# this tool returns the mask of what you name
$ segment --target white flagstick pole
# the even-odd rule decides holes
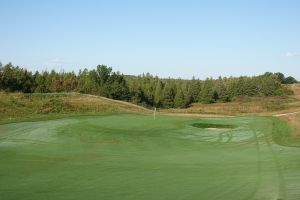
[[[156,118],[156,107],[154,107],[153,117],[155,121]]]

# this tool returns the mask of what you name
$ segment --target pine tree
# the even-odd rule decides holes
[[[175,91],[173,84],[169,81],[168,81],[165,86],[163,92],[163,99],[162,103],[163,107],[168,108],[170,108],[174,107],[174,103]]]
[[[199,80],[196,80],[193,76],[193,78],[190,83],[188,89],[188,95],[190,98],[190,103],[194,102],[198,102],[198,100],[201,90],[201,84]]]
[[[160,107],[162,102],[161,103],[162,99],[162,94],[163,90],[162,92],[163,87],[162,82],[159,80],[158,80],[155,87],[154,98],[154,103],[156,107]]]
[[[179,88],[181,87],[177,88],[176,94],[174,100],[174,107],[177,108],[184,108],[185,106],[185,99],[184,94],[181,88]]]
[[[217,99],[218,97],[216,92],[214,88],[214,84],[212,79],[206,79],[203,83],[202,88],[199,99],[201,101],[199,102],[206,103],[214,103]]]
[[[219,99],[223,102],[228,102],[229,100],[229,95],[227,91],[227,89],[225,85],[224,80],[223,81],[222,77],[221,78],[220,76],[216,82],[216,92]]]

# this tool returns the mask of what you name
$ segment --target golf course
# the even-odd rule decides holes
[[[159,0],[143,1],[90,0],[84,1],[54,0],[36,1],[32,0],[20,1],[0,1],[0,200],[300,200],[300,25],[300,0],[282,1],[265,0],[239,1],[163,1]]]
[[[24,200],[59,199],[103,199],[118,200],[122,199],[133,200],[153,199],[157,200],[188,199],[220,199],[224,200],[247,199],[273,200],[286,199],[300,199],[300,152],[297,143],[292,138],[292,128],[287,122],[274,117],[257,117],[253,116],[218,118],[203,118],[157,115],[155,120],[152,115],[142,114],[116,114],[112,114],[76,116],[47,120],[7,123],[0,126],[0,200],[20,199]]]

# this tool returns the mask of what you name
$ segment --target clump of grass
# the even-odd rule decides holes
[[[58,113],[69,112],[76,111],[76,110],[75,106],[72,105],[68,102],[63,101],[63,99],[57,98],[52,98],[50,99],[42,105],[38,111],[40,113]]]
[[[268,101],[266,101],[264,102],[263,107],[267,109],[269,111],[275,111],[282,110],[287,108],[287,105],[285,101],[276,99],[272,99]]]

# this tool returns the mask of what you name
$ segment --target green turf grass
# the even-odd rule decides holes
[[[37,122],[28,122],[0,125],[0,199],[7,200],[11,199],[34,200],[54,199],[59,200],[87,200],[91,199],[104,200],[139,200],[148,199],[155,200],[194,199],[221,200],[260,199],[272,200],[281,199],[300,199],[300,150],[294,147],[282,146],[274,143],[272,133],[279,128],[281,135],[288,134],[288,126],[281,121],[271,117],[247,117],[220,119],[203,119],[163,116],[157,116],[155,122],[151,116],[137,115],[109,115],[105,116],[85,116]],[[236,127],[232,129],[209,130],[193,127],[194,123],[211,124],[229,124]],[[285,146],[290,141],[284,140]],[[280,136],[275,139],[280,141]]]

